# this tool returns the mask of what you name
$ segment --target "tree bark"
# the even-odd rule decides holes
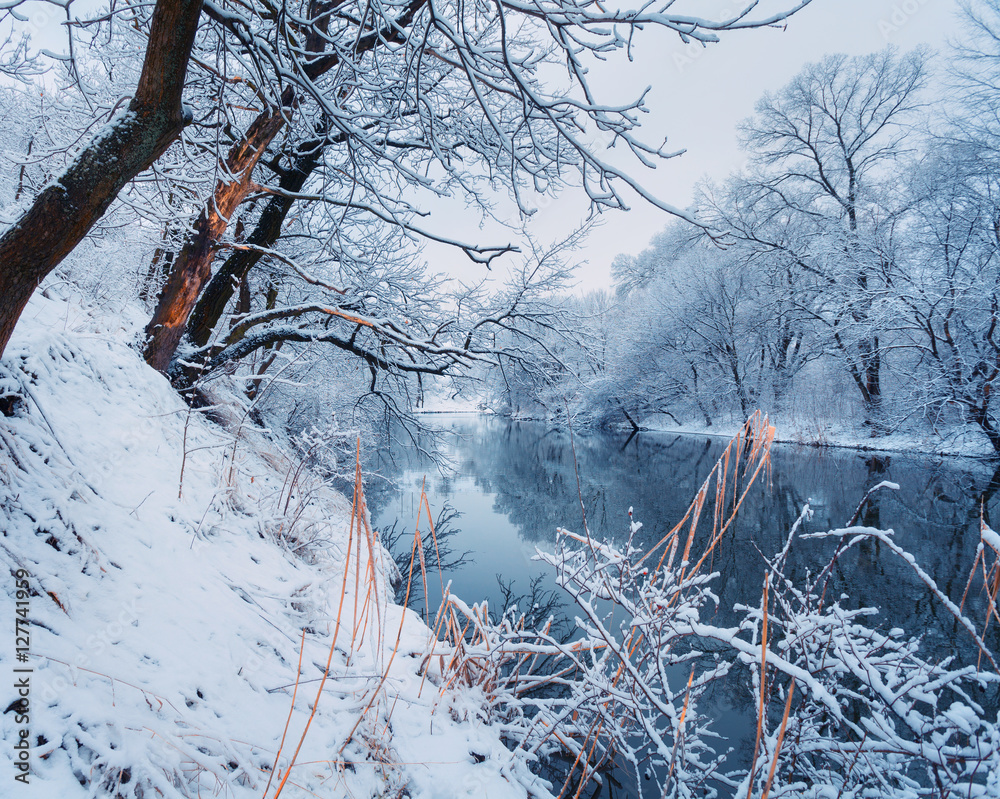
[[[211,199],[199,215],[194,232],[179,251],[160,295],[156,309],[146,329],[145,360],[158,371],[166,372],[183,334],[189,318],[201,292],[211,277],[211,267],[215,250],[237,208],[256,187],[252,180],[252,173],[267,147],[285,125],[285,112],[294,99],[290,88],[283,93],[280,106],[261,113],[251,125],[243,139],[231,149],[221,170],[226,177],[219,180]]]
[[[295,91],[289,86],[284,91],[276,108],[264,112],[253,122],[244,139],[232,149],[226,159],[223,172],[233,178],[220,181],[213,197],[199,217],[192,235],[178,254],[153,316],[146,329],[145,361],[160,371],[167,372],[200,294],[211,278],[211,268],[217,244],[224,234],[230,219],[242,201],[257,187],[252,180],[252,173],[264,151],[285,124],[286,113],[297,102]],[[339,50],[323,53],[330,41],[323,31],[328,23],[321,0],[313,0],[309,17],[322,19],[310,31],[304,48],[311,56],[302,69],[306,78],[312,82],[342,62]],[[411,0],[398,18],[391,24],[361,36],[352,50],[354,58],[386,44],[402,42],[404,29],[427,0]]]
[[[981,405],[973,408],[971,412],[972,419],[980,428],[987,437],[990,443],[994,447],[995,454],[1000,455],[1000,432],[994,424],[988,409],[988,389]]]
[[[863,342],[861,350],[865,379],[866,412],[872,428],[872,437],[886,433],[885,421],[883,416],[881,382],[880,378],[881,356],[878,337],[873,336]]]
[[[126,183],[148,167],[171,145],[189,120],[182,107],[181,99],[185,76],[202,6],[202,0],[158,0],[153,13],[149,40],[136,93],[129,106],[102,129],[59,177],[44,188],[24,215],[0,237],[0,356],[6,347],[16,323],[39,282],[67,256],[106,211]]]
[[[211,280],[194,309],[188,324],[188,337],[197,348],[207,345],[213,332],[221,319],[237,285],[245,281],[249,272],[261,259],[263,253],[250,250],[239,250],[231,255]],[[272,248],[279,238],[285,220],[294,202],[290,196],[276,195],[269,200],[247,242],[257,247]],[[301,191],[306,180],[321,160],[323,149],[323,142],[310,142],[295,159],[292,166],[280,179],[279,188],[286,192],[294,194]]]

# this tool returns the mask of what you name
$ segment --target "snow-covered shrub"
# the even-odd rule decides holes
[[[355,456],[355,446],[360,447],[357,431],[341,429],[334,418],[329,424],[322,428],[314,426],[291,438],[296,458],[290,461],[284,471],[284,481],[263,524],[265,531],[299,557],[307,557],[315,551],[331,544],[335,536],[334,527],[325,513],[323,499],[329,492],[334,481],[354,480],[354,464],[348,465]]]
[[[754,669],[755,686],[760,690],[762,670],[765,675],[761,696],[784,698],[790,710],[775,728],[765,732],[751,772],[744,778],[741,790],[750,782],[759,790],[773,781],[771,795],[830,796],[943,797],[996,796],[1000,790],[1000,734],[996,704],[1000,674],[995,657],[973,625],[908,554],[893,539],[893,532],[863,527],[802,535],[803,539],[834,538],[840,542],[832,559],[812,580],[791,582],[783,571],[795,530],[790,533],[785,549],[769,562],[768,585],[773,591],[758,608],[746,608],[741,631],[749,631],[754,645],[761,638],[761,647],[748,652],[742,642],[733,645],[742,660]],[[846,550],[870,539],[911,566],[945,614],[953,614],[959,632],[965,634],[980,662],[963,663],[957,654],[936,662],[924,655],[921,637],[910,637],[901,628],[887,628],[874,607],[849,608],[850,598],[828,596],[829,574]],[[796,702],[787,694],[793,690],[800,695]],[[761,636],[769,628],[767,646]]]
[[[568,641],[557,640],[547,627],[532,631],[514,616],[491,625],[486,609],[447,599],[438,618],[449,643],[439,664],[427,660],[428,671],[441,674],[442,684],[463,680],[483,687],[493,718],[515,748],[535,757],[567,754],[572,765],[560,795],[574,795],[579,787],[611,766],[628,768],[651,796],[818,797],[1000,797],[1000,726],[996,709],[1000,677],[996,658],[977,628],[886,531],[854,526],[824,533],[800,534],[808,506],[794,525],[781,552],[767,559],[761,603],[755,607],[737,606],[738,622],[728,628],[711,622],[718,604],[710,558],[755,479],[766,468],[773,429],[758,415],[729,446],[684,517],[660,543],[644,552],[635,545],[636,522],[625,542],[599,542],[589,533],[560,532],[555,552],[537,555],[552,566],[575,611],[578,634]],[[923,653],[922,641],[886,624],[876,608],[851,608],[849,598],[829,596],[830,575],[845,552],[864,541],[877,540],[882,551],[907,563],[970,644],[970,663],[957,655],[936,662]],[[705,694],[719,686],[728,691],[750,689],[757,717],[752,756],[732,753],[713,725]],[[822,537],[838,542],[833,553],[813,575],[795,579],[786,565],[795,538],[801,548]],[[998,567],[990,553],[1000,549],[1000,537],[984,526],[979,562],[995,616]],[[698,522],[703,515],[713,521],[699,547]]]
[[[701,570],[705,560],[730,523],[718,514],[712,542],[699,562],[690,563],[695,530],[705,502],[714,495],[720,515],[725,507],[732,513],[766,465],[774,429],[758,414],[730,445],[661,554],[639,552],[632,541],[642,524],[632,523],[629,538],[621,547],[561,529],[555,552],[537,554],[556,569],[558,583],[575,607],[580,635],[568,639],[555,633],[552,620],[537,630],[526,627],[523,614],[512,613],[493,624],[486,606],[469,607],[458,598],[446,596],[436,624],[445,634],[445,645],[425,661],[429,673],[444,686],[461,681],[483,688],[492,719],[515,749],[535,759],[567,754],[572,765],[558,794],[592,779],[612,762],[627,762],[636,773],[653,775],[651,764],[665,767],[654,771],[665,796],[699,796],[717,775],[724,758],[712,750],[709,723],[699,710],[699,700],[714,682],[728,674],[734,663],[720,656],[724,642],[717,642],[707,656],[700,645],[703,609],[718,603],[708,584],[714,576]],[[690,532],[682,551],[678,551],[680,529],[690,523]]]

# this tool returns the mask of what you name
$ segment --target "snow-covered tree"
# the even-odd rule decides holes
[[[202,0],[159,0],[147,16],[148,44],[138,84],[130,101],[115,107],[112,118],[95,132],[69,165],[36,195],[35,201],[0,237],[0,353],[6,345],[15,324],[38,283],[67,256],[106,211],[128,181],[147,168],[173,143],[191,115],[181,102],[188,62],[202,9]],[[5,15],[11,13],[19,3],[5,4]]]
[[[337,3],[313,0],[279,8],[264,0],[233,9],[212,2],[160,0],[155,7],[129,6],[75,24],[77,28],[124,25],[150,36],[144,70],[131,105],[103,115],[109,126],[81,148],[72,166],[4,236],[0,248],[4,290],[4,342],[32,288],[86,233],[130,179],[156,161],[191,120],[184,151],[203,166],[206,153],[216,177],[185,237],[174,249],[158,308],[148,330],[147,360],[159,369],[168,368],[221,252],[270,250],[272,233],[243,242],[229,224],[246,216],[245,226],[258,225],[270,198],[268,220],[288,214],[289,201],[313,199],[324,204],[331,219],[400,228],[411,239],[443,241],[465,250],[475,263],[487,263],[508,246],[466,240],[421,224],[421,197],[448,195],[488,207],[492,190],[509,191],[521,213],[530,213],[533,192],[550,192],[570,181],[582,187],[597,208],[623,207],[622,191],[641,188],[634,179],[589,143],[597,135],[634,153],[640,165],[671,154],[642,140],[637,127],[644,96],[628,102],[601,98],[588,73],[595,62],[625,53],[633,36],[648,28],[709,44],[720,32],[780,23],[809,0],[762,13],[754,2],[719,21],[674,3],[609,10],[600,2],[478,5],[427,2]],[[308,198],[294,173],[303,173],[301,158],[322,162],[325,175]],[[191,74],[201,89],[184,93],[189,105],[182,111],[181,96],[193,46]],[[87,57],[78,38],[73,63]],[[332,247],[329,258],[343,256],[347,248]],[[553,66],[565,70],[565,80],[554,78]],[[678,210],[649,196],[669,212]]]
[[[780,92],[765,95],[757,104],[755,116],[742,125],[743,142],[751,161],[751,169],[730,186],[731,203],[716,204],[714,222],[762,253],[772,255],[817,283],[810,312],[824,325],[862,399],[866,421],[874,433],[884,428],[882,366],[891,317],[882,301],[893,285],[895,264],[893,231],[901,208],[894,198],[896,170],[913,145],[907,142],[926,80],[928,55],[920,50],[900,55],[892,48],[866,56],[832,55],[808,66]]]

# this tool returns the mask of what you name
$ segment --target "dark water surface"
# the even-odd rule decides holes
[[[754,488],[730,533],[715,554],[712,569],[720,573],[713,587],[722,602],[717,618],[703,620],[727,625],[735,603],[759,605],[763,576],[761,552],[770,556],[781,549],[789,530],[807,501],[815,512],[803,531],[822,531],[845,526],[868,489],[884,479],[900,484],[900,491],[882,490],[864,513],[860,523],[894,530],[896,543],[910,551],[954,601],[960,601],[978,545],[980,511],[1000,522],[1000,478],[992,465],[964,459],[774,445],[770,477]],[[526,591],[531,578],[540,574],[546,587],[555,588],[547,567],[531,559],[537,548],[552,549],[556,527],[582,530],[581,510],[569,433],[530,423],[514,423],[491,417],[444,415],[432,419],[445,432],[439,441],[454,470],[443,474],[427,459],[395,447],[380,469],[394,484],[374,484],[368,494],[376,527],[400,526],[412,535],[423,480],[434,513],[446,504],[459,512],[451,542],[456,549],[472,551],[471,561],[447,573],[453,592],[471,604],[486,599],[498,610],[502,599],[496,577],[514,581],[515,591]],[[628,507],[642,524],[640,547],[652,546],[679,520],[727,443],[716,437],[645,433],[634,436],[585,432],[574,436],[580,486],[590,532],[596,538],[622,539],[628,532]],[[925,636],[926,654],[941,656],[970,650],[968,636],[930,595],[909,566],[875,543],[857,546],[843,555],[831,590],[850,595],[847,606],[870,605],[881,609],[878,623]],[[754,704],[749,692],[735,690],[717,698],[718,729],[738,747],[754,733],[745,729]],[[833,544],[828,541],[796,541],[791,565],[800,575],[826,564]],[[981,628],[986,602],[980,591],[966,601],[966,611]],[[435,576],[430,591],[430,607],[436,608],[441,597]]]

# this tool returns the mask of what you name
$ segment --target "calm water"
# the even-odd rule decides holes
[[[979,509],[1000,524],[1000,476],[988,465],[968,460],[775,445],[770,479],[753,490],[732,531],[717,551],[712,568],[720,573],[714,589],[722,601],[717,623],[728,623],[734,603],[759,604],[763,577],[762,552],[770,556],[782,547],[789,529],[807,501],[815,512],[805,531],[821,531],[846,525],[868,488],[884,479],[900,484],[900,491],[882,490],[863,517],[863,524],[894,529],[897,543],[909,550],[956,602],[961,599],[979,538]],[[376,527],[396,525],[412,534],[423,482],[434,513],[446,506],[458,512],[449,541],[454,549],[471,551],[471,561],[446,573],[454,592],[470,603],[486,599],[496,608],[502,601],[497,575],[525,592],[532,577],[541,576],[544,587],[555,588],[546,566],[532,560],[536,548],[551,549],[557,527],[582,530],[581,511],[569,434],[534,424],[458,415],[434,418],[444,432],[439,442],[453,469],[444,472],[403,448],[394,448],[380,469],[394,484],[376,484],[368,491]],[[640,546],[648,547],[668,532],[684,512],[727,442],[721,438],[644,433],[629,439],[627,435],[577,433],[575,442],[581,492],[591,534],[597,538],[622,538],[628,531],[628,507],[643,524]],[[929,595],[910,568],[873,543],[851,549],[841,560],[833,590],[851,595],[850,603],[880,607],[885,625],[923,633],[930,653],[942,654],[968,649],[965,635]],[[739,749],[754,733],[747,728],[746,713],[754,713],[749,692],[731,691],[717,698],[718,727]],[[830,543],[797,541],[793,550],[793,566],[801,572],[826,564]],[[985,619],[983,597],[978,593],[965,608],[975,620]],[[430,586],[430,605],[436,609],[441,591]]]

